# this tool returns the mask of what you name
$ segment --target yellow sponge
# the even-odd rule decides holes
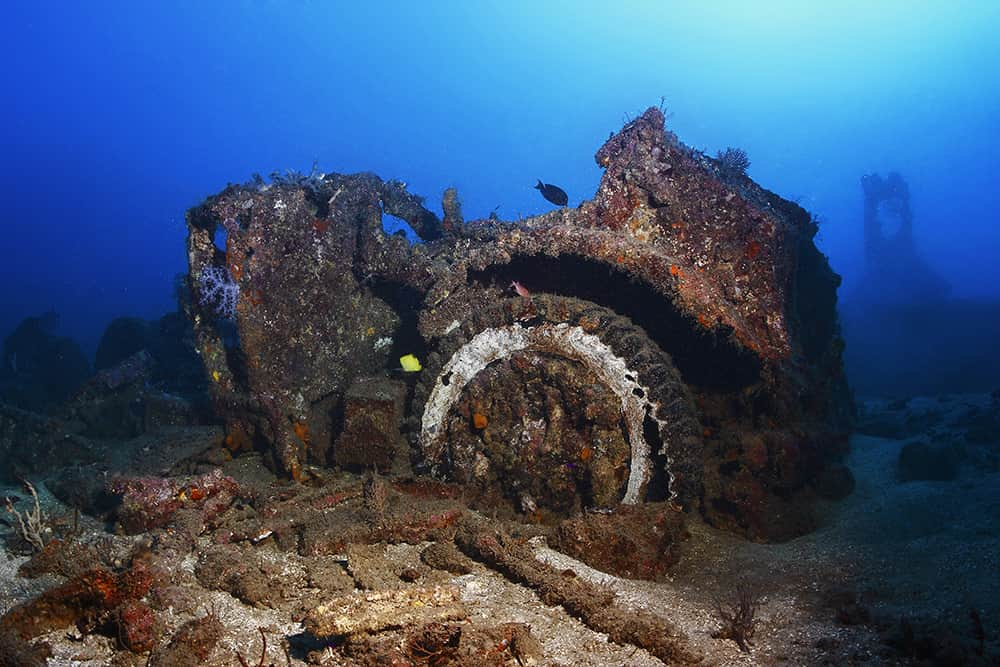
[[[418,372],[422,370],[421,364],[417,357],[412,354],[403,355],[399,360],[402,368],[404,372]]]

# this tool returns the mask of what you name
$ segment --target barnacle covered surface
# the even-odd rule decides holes
[[[797,237],[808,231],[797,218],[790,219],[767,201],[767,195],[747,179],[745,184],[727,185],[711,159],[684,146],[673,135],[664,131],[662,113],[653,108],[609,139],[595,157],[606,170],[596,195],[577,209],[562,209],[507,225],[477,226],[467,242],[454,244],[452,269],[435,284],[428,299],[432,307],[422,314],[423,331],[433,336],[449,323],[433,305],[437,298],[461,289],[471,273],[514,261],[516,257],[585,258],[647,285],[704,328],[730,332],[736,341],[769,361],[788,357],[792,351],[785,305],[789,299]],[[757,203],[740,193],[739,185],[754,187]],[[477,237],[489,239],[489,243],[476,243]],[[809,215],[798,209],[807,223]]]
[[[280,467],[296,478],[307,460],[326,462],[334,433],[328,413],[338,405],[347,386],[358,376],[380,372],[386,365],[401,317],[376,291],[374,283],[404,277],[420,284],[420,262],[400,261],[411,257],[406,241],[381,232],[382,205],[408,220],[430,237],[439,233],[435,218],[396,182],[386,183],[370,174],[327,178],[318,189],[280,182],[267,186],[233,186],[189,212],[188,248],[192,285],[197,285],[197,276],[212,265],[226,267],[240,286],[234,326],[239,345],[226,345],[226,326],[196,298],[193,303],[196,331],[217,404],[240,427],[271,443]],[[225,232],[225,248],[219,248],[213,241],[220,226]]]
[[[341,427],[345,388],[360,379],[392,373],[399,355],[412,352],[427,358],[406,416],[415,464],[468,480],[484,456],[507,484],[505,495],[517,511],[530,511],[539,499],[514,489],[513,478],[539,465],[513,445],[528,423],[543,420],[546,432],[559,432],[561,465],[581,466],[592,477],[602,451],[615,451],[610,469],[630,468],[626,479],[642,479],[643,494],[616,488],[609,473],[596,490],[572,492],[568,481],[539,504],[561,506],[561,512],[614,497],[636,500],[649,493],[699,507],[712,522],[760,538],[782,538],[808,530],[809,484],[843,448],[850,417],[835,312],[837,277],[812,242],[817,227],[805,210],[759,187],[744,174],[686,146],[664,129],[662,112],[652,108],[608,139],[595,156],[605,171],[595,196],[580,205],[509,223],[495,219],[465,222],[454,188],[445,193],[443,222],[397,181],[385,182],[372,174],[324,175],[231,187],[189,213],[191,284],[207,266],[226,266],[241,287],[232,334],[195,299],[192,311],[217,406],[228,416],[231,436],[272,449],[279,467],[299,478],[303,463],[337,460],[332,448]],[[560,323],[570,326],[606,328],[607,360],[621,359],[643,389],[642,437],[637,436],[639,413],[617,425],[575,414],[559,429],[559,411],[573,405],[569,392],[534,392],[531,378],[510,366],[528,358],[516,344],[517,332]],[[461,386],[431,399],[455,353],[486,330],[498,331],[512,353],[480,366]],[[615,382],[561,353],[544,359],[556,375],[615,396]],[[383,212],[403,218],[425,242],[413,245],[382,230]],[[583,303],[575,320],[547,317],[545,296]],[[517,281],[535,295],[508,300],[510,282]],[[431,431],[448,434],[446,446],[428,446]],[[226,229],[226,248],[214,247],[213,236],[220,226]],[[586,318],[589,306],[609,314]],[[593,438],[619,444],[594,448]]]
[[[458,326],[481,316],[472,314],[502,299],[512,279],[534,291],[577,297],[608,308],[638,325],[659,349],[669,355],[697,405],[699,472],[684,471],[690,497],[701,496],[703,512],[714,522],[760,538],[783,538],[810,529],[809,502],[790,499],[843,451],[851,410],[843,372],[835,310],[838,279],[812,241],[818,227],[804,209],[761,188],[747,177],[686,146],[663,128],[663,116],[653,108],[608,140],[595,157],[606,170],[595,196],[576,209],[565,208],[514,223],[480,221],[461,228],[451,244],[434,249],[448,266],[428,291],[418,324],[426,340],[446,340]],[[690,450],[661,433],[663,449]],[[509,395],[518,388],[508,385],[501,394]]]

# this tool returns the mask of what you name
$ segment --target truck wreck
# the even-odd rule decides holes
[[[804,209],[758,186],[740,170],[687,147],[664,128],[663,114],[653,107],[608,139],[595,156],[605,173],[592,200],[515,222],[492,219],[464,222],[456,191],[445,192],[440,219],[398,181],[384,181],[372,174],[290,176],[229,187],[188,212],[189,307],[215,407],[226,423],[226,445],[233,451],[254,447],[270,453],[274,468],[303,481],[312,466],[336,465],[400,475],[423,471],[464,486],[471,503],[499,507],[532,521],[551,523],[583,511],[662,500],[700,511],[711,523],[757,539],[784,539],[812,529],[811,499],[850,490],[849,472],[835,464],[846,445],[852,410],[842,366],[836,307],[838,277],[812,242],[818,227]],[[404,219],[424,242],[412,244],[383,230],[383,214]],[[399,374],[397,358],[413,352],[424,362],[419,374]]]

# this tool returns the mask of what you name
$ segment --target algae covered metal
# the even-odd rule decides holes
[[[217,408],[227,421],[227,442],[233,450],[254,446],[272,453],[274,466],[301,480],[308,465],[345,464],[430,473],[462,484],[479,503],[544,520],[624,504],[663,499],[700,510],[712,522],[761,538],[781,538],[809,529],[809,500],[831,488],[831,463],[844,449],[850,416],[835,309],[838,279],[812,241],[818,227],[803,208],[759,187],[740,170],[687,147],[664,128],[663,114],[654,107],[613,135],[595,155],[605,172],[595,196],[580,205],[513,222],[494,219],[464,222],[455,190],[445,192],[440,219],[398,181],[385,182],[372,174],[288,176],[230,187],[188,212],[190,309]],[[353,425],[375,380],[382,388],[384,410],[368,462]],[[424,242],[414,244],[382,230],[385,213],[405,220]],[[413,351],[424,363],[419,374],[401,373],[398,358]],[[230,311],[220,307],[221,289],[233,298]]]

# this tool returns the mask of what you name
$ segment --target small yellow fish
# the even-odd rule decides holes
[[[416,356],[412,354],[408,354],[403,356],[399,359],[403,372],[418,372],[422,370],[422,365]]]

